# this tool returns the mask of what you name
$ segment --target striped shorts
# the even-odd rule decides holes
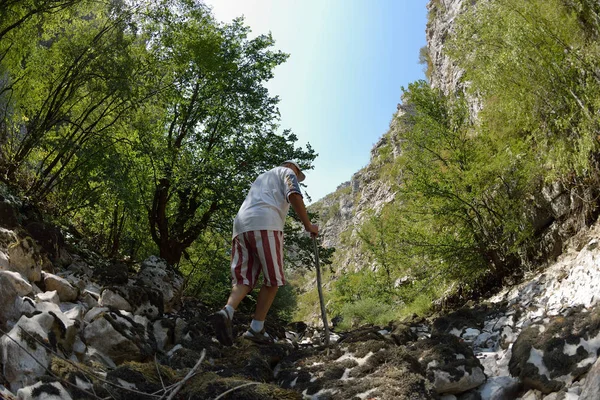
[[[246,232],[240,234],[235,237],[232,242],[231,269],[233,285],[246,285],[252,288],[256,285],[260,272],[263,271],[264,284],[267,286],[281,286],[285,285],[285,279],[283,269],[283,232],[279,231],[259,230]]]

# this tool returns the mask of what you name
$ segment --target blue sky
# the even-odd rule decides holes
[[[310,143],[319,155],[314,163],[314,169],[306,172],[306,191],[314,202],[335,190],[338,185],[349,180],[354,173],[368,164],[371,148],[387,130],[400,98],[402,86],[419,79],[424,79],[423,66],[418,63],[419,49],[425,45],[426,0],[204,0],[212,8],[216,18],[226,23],[242,14],[255,35],[271,32],[276,42],[276,48],[290,54],[288,61],[275,69],[275,78],[266,84],[272,94],[280,96],[281,127],[291,129],[299,137],[299,144]]]

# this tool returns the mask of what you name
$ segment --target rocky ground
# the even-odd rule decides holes
[[[0,199],[0,356],[1,362],[0,397],[8,399],[423,399],[508,399],[545,400],[574,399],[587,400],[600,398],[600,310],[596,306],[600,290],[600,225],[578,233],[565,253],[548,268],[531,274],[524,283],[505,290],[489,300],[427,318],[416,317],[382,326],[366,326],[353,331],[332,333],[330,348],[323,347],[321,333],[299,322],[285,327],[275,321],[267,321],[267,329],[279,339],[274,346],[259,346],[240,338],[251,316],[236,312],[236,341],[233,347],[223,347],[215,340],[210,321],[211,310],[194,299],[181,297],[182,277],[154,256],[137,265],[104,260],[80,245],[74,250],[78,239],[63,235],[52,226],[17,213],[19,205],[10,199]]]

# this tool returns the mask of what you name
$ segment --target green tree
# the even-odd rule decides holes
[[[140,140],[148,158],[148,163],[153,166],[153,193],[148,205],[148,220],[152,237],[159,249],[160,255],[172,264],[178,263],[184,251],[211,225],[229,230],[232,218],[241,203],[250,184],[260,172],[270,168],[289,158],[297,159],[305,169],[315,156],[309,145],[306,150],[295,147],[296,136],[289,131],[278,132],[278,98],[270,96],[263,84],[273,76],[273,68],[286,60],[287,54],[271,50],[274,42],[270,35],[260,35],[253,39],[248,39],[249,28],[239,19],[224,25],[217,24],[203,4],[190,1],[180,1],[168,8],[157,7],[147,30],[154,33],[150,42],[153,61],[170,85],[158,98],[163,113],[154,117],[152,122],[139,129]]]
[[[118,1],[111,4],[79,2],[73,6],[29,24],[24,23],[1,42],[7,53],[2,65],[9,74],[3,90],[8,94],[3,104],[5,120],[8,131],[2,148],[4,179],[9,182],[15,182],[21,172],[21,184],[27,188],[27,194],[35,200],[44,200],[65,176],[91,169],[106,147],[111,147],[119,139],[115,133],[115,125],[137,102],[136,81],[133,76],[143,73],[134,55],[132,35],[128,27],[132,17],[130,10],[120,8]]]

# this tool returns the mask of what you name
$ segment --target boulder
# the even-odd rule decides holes
[[[63,313],[61,309],[62,303],[60,306],[50,302],[42,302],[35,305],[35,310],[33,317],[42,314],[49,314],[54,320],[51,325],[47,326],[47,333],[49,340],[49,345],[55,352],[58,351],[68,358],[72,353],[74,344],[77,340],[81,323],[81,319],[77,319],[76,315],[71,312],[68,314]],[[76,318],[69,318],[73,316]]]
[[[0,251],[0,269],[3,270],[8,270],[9,268],[9,258],[6,252],[1,250]]]
[[[10,271],[0,270],[0,275],[2,275],[4,280],[8,280],[20,296],[25,296],[33,293],[33,288],[31,284],[25,279],[24,279],[22,275],[16,272]],[[0,293],[4,293],[4,292],[0,290]]]
[[[3,250],[4,255],[0,258],[0,268],[20,273],[23,277],[31,282],[36,282],[40,281],[41,277],[42,266],[45,261],[38,251],[32,238],[19,239],[14,232],[0,228],[0,250]]]
[[[41,381],[36,384],[19,389],[17,393],[19,400],[73,400],[70,395],[61,384],[60,382],[47,382]]]
[[[472,350],[452,334],[432,334],[431,338],[418,341],[411,352],[418,359],[428,378],[433,385],[435,391],[439,394],[459,394],[480,386],[486,379],[481,363],[474,355]]]
[[[163,292],[151,287],[136,286],[113,286],[104,288],[101,292],[100,298],[98,302],[99,306],[108,306],[134,313],[136,315],[142,315],[154,319],[162,315],[164,311]]]
[[[10,383],[10,389],[14,392],[38,380],[40,376],[44,375],[52,357],[49,347],[53,345],[57,347],[57,331],[60,337],[60,330],[66,328],[56,316],[45,311],[29,318],[25,316],[21,317],[13,329],[0,339],[0,346],[2,350],[3,375]],[[50,344],[47,348],[41,343]]]
[[[592,368],[589,371],[587,375],[580,395],[578,400],[597,400],[599,396],[600,390],[600,357],[594,364]]]
[[[140,270],[135,279],[138,286],[156,289],[162,293],[164,304],[164,312],[171,312],[177,304],[183,287],[184,280],[180,273],[171,267],[167,265],[166,261],[155,256],[151,256],[142,263]]]
[[[154,337],[157,343],[157,349],[160,351],[164,351],[167,347],[172,345],[175,334],[176,320],[168,319],[161,319],[156,321],[152,324]]]
[[[46,290],[49,291],[56,291],[58,295],[61,302],[71,302],[76,301],[79,295],[79,289],[73,286],[65,279],[59,276],[45,272],[43,272],[42,276]]]
[[[596,309],[590,312],[584,311],[575,311],[566,316],[557,316],[552,318],[544,325],[534,324],[524,329],[518,337],[512,348],[512,356],[509,363],[509,370],[512,375],[519,378],[523,383],[526,389],[535,389],[547,394],[559,391],[589,371],[597,358],[598,350],[600,350],[600,309]]]
[[[7,328],[7,323],[10,321],[15,321],[20,317],[20,313],[16,303],[17,298],[19,298],[19,291],[15,288],[13,276],[9,273],[2,273],[0,276],[0,326],[3,330]],[[0,272],[6,272],[5,270]]]
[[[106,308],[96,308],[89,311],[84,318],[87,324],[83,332],[83,338],[87,346],[92,348],[111,359],[117,365],[127,361],[143,361],[155,352],[156,344],[153,337],[147,333],[145,326],[135,322],[130,314],[116,310],[112,311]]]
[[[118,291],[113,288],[108,288],[103,290],[99,300],[98,301],[98,305],[102,307],[110,307],[130,312],[134,310],[129,303]]]
[[[490,377],[482,386],[477,389],[483,399],[490,400],[507,400],[516,398],[521,386],[518,379],[507,376],[501,376],[497,377]]]
[[[60,299],[58,295],[57,291],[53,290],[54,291],[48,291],[36,294],[36,300],[43,303],[45,302],[49,302],[57,305],[60,304]]]

